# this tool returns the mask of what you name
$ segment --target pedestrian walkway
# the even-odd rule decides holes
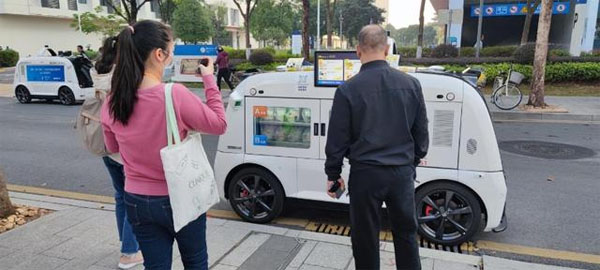
[[[494,120],[521,120],[554,121],[578,121],[600,123],[600,97],[590,97],[552,96],[546,96],[545,101],[547,104],[560,106],[569,112],[563,113],[550,113],[528,112],[522,111],[517,108],[509,111],[504,111],[499,109],[494,105],[490,103],[489,96],[485,98],[491,113]],[[527,102],[527,98],[525,95],[522,105]]]
[[[16,229],[0,234],[0,264],[3,270],[22,269],[30,270],[41,269],[77,269],[102,270],[115,269],[118,262],[120,245],[117,237],[113,205],[103,205],[98,203],[11,192],[13,203],[40,207],[55,210],[55,212]],[[354,269],[349,237],[315,233],[273,226],[254,224],[208,217],[207,239],[209,254],[209,264],[212,270],[227,270],[234,269],[257,270],[281,269],[292,270],[319,270]],[[505,270],[528,269],[568,270],[568,268],[531,264],[485,256],[466,255],[427,249],[420,249],[423,270],[460,270],[464,269]],[[381,242],[381,269],[396,269],[392,243]],[[184,269],[175,246],[173,257],[173,269]],[[140,266],[134,269],[144,269]]]

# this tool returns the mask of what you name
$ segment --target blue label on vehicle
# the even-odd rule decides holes
[[[174,55],[179,56],[183,55],[196,56],[216,56],[218,55],[217,46],[215,45],[176,45],[174,51]]]
[[[483,17],[506,16],[523,16],[527,14],[527,4],[521,3],[514,3],[512,4],[492,4],[483,6]],[[565,1],[561,2],[553,2],[553,14],[559,15],[564,14],[568,14],[569,12],[570,3]],[[471,17],[478,17],[481,11],[478,4],[474,5],[471,5]],[[534,14],[540,14],[541,10],[541,6],[540,4],[534,12]],[[578,0],[577,3],[580,4],[584,4],[587,2],[584,0]]]
[[[27,65],[26,67],[27,77],[27,81],[32,82],[64,82],[65,80],[64,66],[60,65]]]
[[[262,146],[266,146],[267,144],[267,136],[265,135],[254,135],[254,140],[253,144],[255,145]]]

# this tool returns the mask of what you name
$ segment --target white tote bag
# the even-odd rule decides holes
[[[214,205],[219,202],[219,197],[218,190],[213,170],[210,165],[203,147],[201,134],[196,132],[190,132],[185,140],[181,141],[178,129],[172,98],[172,84],[170,83],[165,86],[165,102],[167,125],[168,145],[160,150],[160,154],[167,183],[171,206],[173,214],[174,228],[176,233],[190,222],[195,220],[201,215],[205,213]]]

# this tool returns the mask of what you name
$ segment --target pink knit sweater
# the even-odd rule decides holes
[[[120,152],[122,157],[126,176],[125,191],[136,194],[158,196],[168,195],[168,191],[159,151],[167,145],[164,90],[165,84],[160,84],[149,88],[137,90],[138,99],[133,112],[126,126],[112,118],[109,111],[109,101],[104,103],[101,114],[101,119],[104,131],[105,144],[108,150],[113,153]],[[207,100],[206,104],[197,96],[182,85],[174,84],[172,93],[178,126],[182,141],[190,130],[211,134],[220,135],[224,133],[227,125],[223,103],[213,75],[203,76]]]

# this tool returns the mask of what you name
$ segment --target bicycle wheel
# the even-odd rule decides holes
[[[500,109],[505,110],[511,110],[518,106],[521,102],[523,97],[522,93],[518,87],[514,84],[508,84],[508,87],[505,85],[500,86],[495,89],[493,93],[494,104]]]

